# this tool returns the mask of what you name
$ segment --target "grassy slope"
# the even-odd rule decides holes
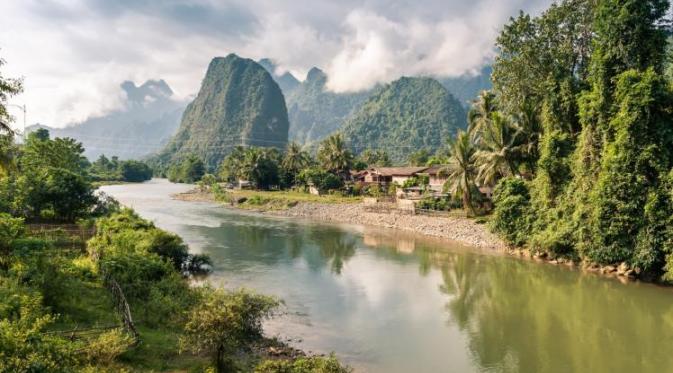
[[[104,327],[119,324],[109,292],[103,285],[100,276],[95,272],[93,264],[87,254],[71,250],[60,250],[56,248],[54,253],[62,258],[63,270],[68,276],[63,291],[65,295],[59,305],[57,322],[51,325],[51,330],[56,331],[86,330],[92,328]],[[134,372],[146,371],[195,372],[201,372],[208,366],[208,360],[203,357],[187,354],[179,354],[178,340],[180,335],[180,331],[167,328],[150,328],[143,325],[142,321],[135,319],[140,335],[141,343],[120,356],[119,362],[107,367],[108,371],[119,371],[123,369]],[[84,339],[97,337],[95,333],[80,336]]]

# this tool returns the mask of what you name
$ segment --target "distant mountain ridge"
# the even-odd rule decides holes
[[[173,92],[164,80],[149,80],[139,86],[130,81],[124,81],[120,86],[126,96],[124,107],[102,116],[90,118],[83,122],[62,128],[52,127],[41,124],[32,125],[27,128],[27,132],[31,132],[39,128],[49,129],[52,137],[70,137],[82,142],[85,148],[85,156],[91,160],[95,160],[102,154],[110,156],[117,156],[121,159],[131,159],[140,158],[157,151],[164,146],[177,129],[186,103],[173,99]]]
[[[268,71],[255,61],[231,54],[226,57],[216,57],[210,63],[197,96],[186,108],[178,131],[169,144],[154,158],[162,166],[181,159],[190,154],[195,154],[204,161],[208,169],[212,171],[218,167],[223,158],[239,145],[284,148],[287,143],[289,122],[283,93]]]
[[[310,69],[304,81],[300,81],[287,71],[281,75],[276,74],[278,67],[271,59],[263,58],[259,62],[272,76],[281,88],[285,97],[290,125],[289,132],[289,139],[304,145],[314,144],[324,138],[337,131],[355,114],[369,97],[377,92],[380,87],[375,87],[366,91],[351,93],[337,93],[327,90],[326,85],[328,77],[322,70],[316,67]],[[492,89],[491,77],[492,69],[488,64],[476,74],[466,74],[455,77],[442,77],[436,78],[457,100],[467,110],[481,91]]]
[[[371,93],[370,90],[354,93],[335,93],[327,90],[326,85],[328,76],[321,70],[315,67],[308,72],[306,79],[299,86],[291,92],[287,98],[288,112],[290,123],[289,135],[292,140],[304,144],[318,141],[337,131],[343,124],[362,104]]]
[[[361,153],[367,149],[376,149],[386,151],[395,163],[404,163],[407,159],[408,155],[423,148],[433,152],[446,145],[449,139],[459,129],[463,129],[467,126],[465,109],[455,97],[435,79],[425,78],[403,77],[379,89],[366,100],[355,114],[350,117],[340,130],[356,154]]]
[[[278,68],[276,64],[272,60],[268,58],[263,58],[258,61],[258,64],[265,68],[271,75],[277,83],[281,89],[286,99],[288,95],[298,87],[302,83],[289,72],[285,72],[279,75],[276,72]]]
[[[491,78],[492,70],[492,66],[488,65],[483,67],[478,74],[465,74],[457,77],[443,78],[439,78],[438,81],[452,94],[459,100],[464,107],[469,108],[480,92],[486,90],[492,89],[492,83]]]

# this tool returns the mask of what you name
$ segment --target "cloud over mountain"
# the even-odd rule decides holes
[[[28,103],[30,120],[64,125],[117,109],[124,104],[124,93],[117,84],[121,80],[141,81],[163,77],[174,89],[177,97],[184,98],[195,93],[208,63],[215,56],[224,56],[231,52],[254,59],[269,57],[278,63],[280,71],[292,71],[295,76],[304,76],[311,66],[323,66],[330,77],[328,88],[337,91],[355,91],[394,80],[403,75],[453,76],[477,70],[492,56],[494,39],[503,23],[521,9],[535,13],[549,5],[550,0],[418,0],[329,1],[325,0],[175,0],[163,1],[141,0],[53,0],[33,1],[1,1],[0,12],[3,16],[3,31],[0,35],[0,56],[8,61],[4,74],[25,76],[26,92],[16,100]]]

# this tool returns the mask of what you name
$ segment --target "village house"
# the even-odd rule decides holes
[[[425,170],[419,174],[428,176],[429,183],[428,184],[429,189],[434,192],[442,192],[444,185],[448,179],[448,174],[439,172],[447,166],[439,165],[435,165],[425,169]]]
[[[418,175],[423,171],[427,169],[427,167],[374,167],[362,171],[355,176],[357,181],[361,181],[367,184],[377,184],[375,183],[386,185],[394,183],[402,185],[409,179]]]

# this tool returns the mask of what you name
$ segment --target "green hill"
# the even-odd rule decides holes
[[[341,130],[356,154],[368,148],[385,150],[392,160],[399,163],[404,162],[409,154],[422,148],[434,151],[446,144],[449,137],[459,129],[466,127],[466,113],[461,103],[436,80],[429,78],[412,78],[404,77],[383,87],[373,94],[345,124]]]
[[[286,94],[290,124],[289,136],[292,140],[305,144],[317,141],[338,130],[347,118],[354,113],[371,93],[371,91],[367,91],[355,93],[336,93],[328,91],[325,86],[328,78],[323,71],[314,67],[308,73],[304,82],[298,87]]]
[[[256,62],[231,54],[224,58],[218,57],[211,61],[197,97],[186,108],[177,133],[167,146],[158,156],[158,163],[164,165],[184,157],[189,154],[194,154],[203,160],[209,170],[215,169],[226,155],[237,145],[276,147],[284,147],[287,143],[289,123],[284,98],[280,88],[268,72]]]

